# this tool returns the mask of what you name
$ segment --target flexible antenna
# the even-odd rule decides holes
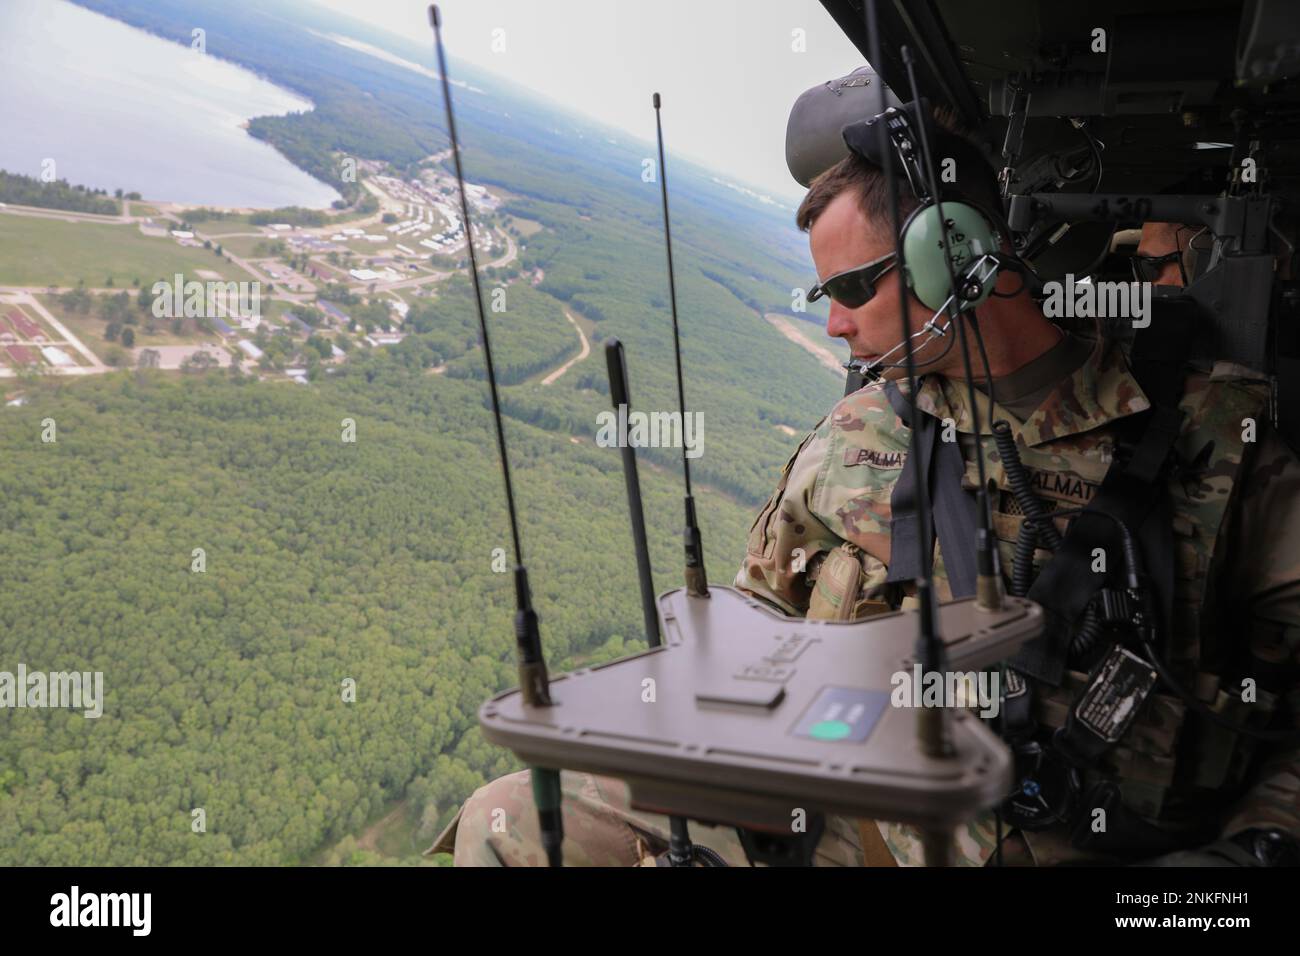
[[[476,260],[471,220],[454,117],[451,92],[441,34],[440,11],[435,3],[428,8],[433,30],[454,167],[457,180],[476,307],[482,339],[501,468],[504,479],[510,527],[515,557],[514,579],[516,596],[515,628],[520,686],[524,704],[536,707],[551,707],[548,673],[542,651],[537,615],[532,606],[527,570],[523,562],[520,536],[489,335]],[[538,809],[542,843],[551,866],[562,866],[561,846],[563,837],[559,774],[557,770],[533,767],[531,776],[535,801]]]
[[[920,152],[919,163],[929,191],[937,209],[945,263],[950,281],[950,296],[946,304],[950,321],[956,328],[966,382],[976,446],[976,458],[978,475],[976,548],[977,570],[976,607],[994,612],[1001,609],[1000,575],[997,570],[991,527],[984,449],[971,355],[961,308],[957,300],[961,294],[951,254],[948,224],[943,212],[942,200],[929,143],[927,130],[929,117],[923,114],[921,94],[916,79],[914,61],[910,48],[904,44],[900,50],[917,110]],[[989,395],[990,419],[992,415],[992,394]]]
[[[915,582],[919,604],[919,631],[915,654],[924,672],[943,673],[947,670],[946,651],[937,631],[933,589],[931,541],[931,508],[928,485],[918,467],[914,472],[920,539],[920,578]],[[911,419],[910,453],[918,464],[922,462],[918,423],[916,364],[909,320],[908,290],[901,268],[898,281]],[[940,758],[950,756],[954,753],[946,709],[942,707],[921,707],[918,712],[918,742],[925,755]],[[882,169],[887,184],[897,257],[900,264],[905,264],[902,245],[898,184],[893,172],[893,151],[884,122],[878,122],[877,128]],[[948,865],[952,858],[952,834],[923,828],[921,834],[926,865]],[[877,0],[869,0],[863,5],[872,64],[882,63],[879,38]],[[883,84],[878,84],[879,114],[886,109]]]
[[[982,435],[971,356],[961,309],[956,300],[958,293],[957,279],[951,254],[948,223],[943,213],[942,201],[927,132],[929,116],[921,115],[921,95],[916,79],[914,61],[910,48],[904,45],[899,51],[906,69],[914,101],[917,105],[920,142],[920,165],[938,213],[945,264],[949,275],[951,296],[948,301],[950,321],[956,325],[974,431],[978,475],[976,549],[977,576],[975,606],[980,610],[997,611],[1003,606],[1001,579],[991,527],[991,514]],[[994,384],[982,338],[976,323],[972,320],[972,329],[977,339],[987,378],[989,417],[993,418]],[[1003,865],[1003,823],[1000,805],[994,812],[996,824],[995,831],[996,865]],[[1006,670],[1004,662],[999,662],[999,733],[1005,729],[1005,717],[1003,711]]]
[[[655,110],[660,179],[666,244],[671,311],[672,315],[677,387],[683,434],[683,468],[685,480],[685,576],[687,592],[694,597],[709,597],[707,575],[704,564],[701,533],[697,523],[695,505],[692,494],[689,464],[685,439],[686,415],[674,270],[673,264],[664,147],[660,114],[661,96],[657,91],[653,96],[653,106]]]
[[[653,583],[635,450],[631,442],[621,442],[621,451],[637,566],[645,630],[649,646],[656,647],[662,643]],[[607,341],[605,347],[611,398],[616,415],[630,415],[630,400],[624,348],[620,341],[615,338]]]
[[[635,450],[631,443],[625,441],[620,444],[638,573],[645,632],[650,647],[659,647],[662,641],[653,583]],[[615,337],[607,341],[605,348],[611,399],[616,414],[622,417],[630,414],[630,395],[624,347]],[[695,851],[690,839],[688,822],[684,817],[670,816],[670,844],[668,857],[670,865],[676,867],[690,867],[695,857]],[[620,426],[619,433],[624,435],[627,431]]]

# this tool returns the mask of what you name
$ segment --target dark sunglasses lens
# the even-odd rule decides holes
[[[875,289],[873,281],[862,273],[851,273],[839,277],[827,283],[825,287],[825,293],[846,308],[855,309],[864,305],[874,297]]]
[[[1154,282],[1158,277],[1165,264],[1179,258],[1179,253],[1171,253],[1163,256],[1153,257],[1140,256],[1133,259],[1135,277],[1137,281]]]

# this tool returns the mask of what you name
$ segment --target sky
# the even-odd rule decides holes
[[[850,72],[864,62],[817,0],[442,0],[443,34],[448,54],[516,82],[572,109],[647,141],[655,138],[651,93],[660,91],[666,150],[788,202],[798,202],[804,191],[788,173],[783,155],[787,112],[803,90]],[[427,3],[422,0],[314,0],[318,4],[410,38],[428,35]]]

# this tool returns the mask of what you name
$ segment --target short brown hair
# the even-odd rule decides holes
[[[880,167],[855,154],[850,154],[814,179],[796,214],[796,224],[801,231],[808,231],[833,200],[848,189],[854,190],[859,198],[859,208],[869,221],[887,234],[890,213],[887,183]],[[899,215],[904,218],[920,204],[909,190],[905,188],[899,191]]]

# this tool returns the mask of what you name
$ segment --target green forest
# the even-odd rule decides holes
[[[305,385],[255,380],[255,370],[170,373],[140,370],[24,384],[28,404],[0,409],[0,581],[0,660],[38,669],[103,671],[106,703],[97,721],[66,710],[26,710],[0,724],[0,864],[411,864],[471,790],[517,763],[479,737],[474,716],[483,699],[515,683],[512,580],[492,568],[494,550],[510,544],[469,280],[458,276],[412,304],[400,345],[358,350]],[[677,407],[658,183],[640,181],[645,144],[612,145],[578,119],[496,90],[457,101],[468,178],[509,190],[505,213],[542,225],[520,245],[520,266],[545,272],[539,286],[517,278],[505,287],[504,312],[488,311],[528,562],[551,671],[614,658],[644,645],[619,451],[594,446],[598,414],[609,407],[602,342],[616,336],[627,346],[633,407],[667,411]],[[684,163],[670,175],[687,408],[704,412],[703,456],[692,463],[711,581],[731,583],[754,515],[799,439],[831,406],[843,384],[763,320],[760,310],[788,311],[790,288],[806,283],[810,263],[788,215],[745,204]],[[311,96],[318,110],[262,126],[296,162],[352,149],[397,165],[444,149],[439,102],[423,77],[267,18],[288,12],[321,32],[339,27],[317,8],[238,1],[212,9],[208,48]],[[663,591],[682,583],[680,449],[644,449],[642,479],[656,586]],[[82,0],[166,36],[181,28],[178,0]],[[565,310],[585,329],[592,353],[549,386],[540,377],[578,354],[580,339]],[[355,129],[346,105],[361,96],[381,104]],[[373,828],[398,813],[401,838],[372,840]],[[414,42],[399,55],[428,59]],[[51,418],[58,440],[41,441]],[[465,76],[492,90],[490,76]]]
[[[510,547],[483,384],[432,375],[379,352],[355,361],[310,390],[212,371],[183,378],[139,370],[72,384],[42,382],[29,404],[0,414],[7,466],[0,474],[0,571],[7,595],[0,609],[0,659],[36,669],[104,672],[104,717],[52,709],[9,713],[0,747],[0,864],[293,863],[360,827],[414,785],[431,831],[475,785],[514,766],[509,755],[483,744],[473,726],[479,703],[514,680],[511,580],[492,571],[493,549]],[[636,585],[617,453],[516,423],[510,432],[525,544],[549,658],[555,670],[618,656],[640,641]],[[670,474],[644,475],[657,577],[663,588],[677,579],[679,486]],[[733,572],[749,511],[711,490],[699,493],[714,575]],[[192,812],[204,809],[207,833],[192,833]],[[54,419],[56,441],[41,441],[46,419]],[[342,700],[347,678],[355,680],[356,702]],[[195,548],[203,549],[204,570],[195,570]],[[343,440],[350,419],[356,441]]]

